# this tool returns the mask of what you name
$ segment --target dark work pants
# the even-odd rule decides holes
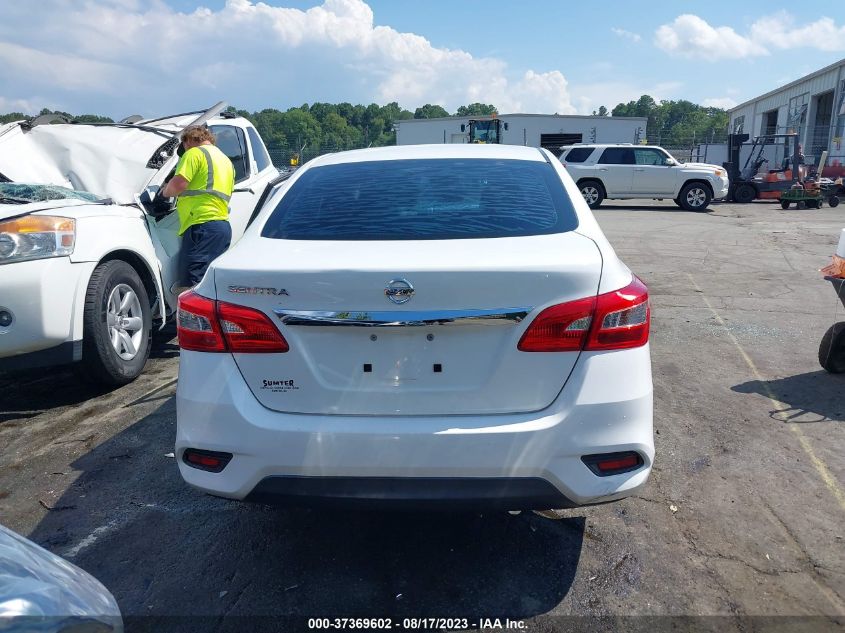
[[[200,282],[211,262],[227,250],[231,242],[231,227],[228,221],[218,220],[190,226],[182,236],[182,251],[185,276],[189,286],[193,286]]]

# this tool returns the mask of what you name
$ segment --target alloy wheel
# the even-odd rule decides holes
[[[143,315],[139,298],[133,289],[128,284],[119,284],[111,291],[107,304],[107,324],[109,336],[112,346],[120,358],[126,361],[132,360],[138,353],[144,336]]]
[[[687,192],[686,199],[687,203],[692,207],[697,208],[701,207],[706,202],[706,193],[701,187],[694,187]]]

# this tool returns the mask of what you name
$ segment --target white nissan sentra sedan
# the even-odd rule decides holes
[[[493,145],[432,145],[369,149],[324,156],[313,160],[270,194],[240,242],[214,262],[200,285],[179,297],[178,331],[181,354],[178,384],[176,458],[187,483],[217,496],[254,501],[304,504],[385,502],[414,507],[545,509],[607,502],[633,494],[646,483],[654,457],[647,287],[618,259],[570,176],[547,150]]]

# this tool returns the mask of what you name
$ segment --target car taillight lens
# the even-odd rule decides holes
[[[549,307],[542,311],[527,328],[518,345],[519,351],[534,352],[550,352],[592,350],[613,350],[640,347],[648,341],[650,315],[647,287],[635,276],[632,283],[622,289],[590,298],[581,299]]]
[[[592,321],[596,300],[595,298],[587,298],[549,307],[544,310],[537,316],[523,335],[518,344],[518,350],[528,352],[545,352],[578,351],[582,349]]]
[[[242,306],[222,302],[218,302],[217,307],[219,320],[229,351],[241,353],[276,353],[287,352],[289,348],[287,342],[267,316],[263,312]]]
[[[587,341],[585,350],[613,350],[639,347],[646,344],[649,338],[650,312],[647,286],[635,275],[632,283],[625,288],[597,296],[594,324]]]
[[[220,327],[215,314],[215,301],[209,299],[192,292],[181,293],[178,298],[177,321],[177,332],[180,349],[209,352],[225,352],[225,345]]]
[[[289,347],[285,339],[265,314],[258,310],[238,305],[210,300],[191,291],[181,294],[178,300],[177,327],[179,344],[182,349],[207,352],[262,353],[280,353],[289,351]]]

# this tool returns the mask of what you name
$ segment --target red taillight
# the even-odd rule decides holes
[[[588,298],[549,307],[542,311],[534,320],[525,332],[519,342],[518,350],[528,352],[545,352],[580,351],[583,347],[591,322],[596,302],[595,298]]]
[[[263,312],[242,306],[221,302],[217,303],[217,312],[221,328],[229,351],[241,353],[276,353],[287,352],[289,348],[287,342],[267,316]]]
[[[201,296],[191,291],[180,294],[178,298],[177,321],[177,332],[180,349],[209,352],[225,352],[225,345],[215,311],[215,301]]]
[[[188,350],[210,352],[257,353],[280,353],[289,351],[288,343],[267,316],[261,311],[242,306],[210,300],[193,292],[187,292],[179,296],[178,303],[177,330],[180,348]]]
[[[549,307],[542,311],[527,328],[518,345],[519,351],[534,352],[550,352],[592,350],[613,350],[640,347],[648,341],[650,315],[647,287],[635,276],[632,283],[622,289],[590,298],[581,299]]]
[[[649,338],[650,311],[647,286],[634,275],[633,282],[623,289],[600,295],[597,298],[595,318],[585,348],[587,350],[615,350],[639,347],[646,344]]]

